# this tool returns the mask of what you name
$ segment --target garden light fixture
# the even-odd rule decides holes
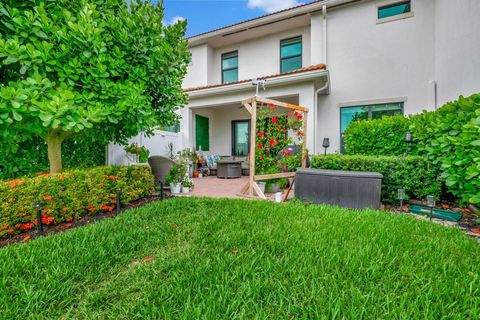
[[[44,233],[42,218],[42,208],[44,205],[44,203],[38,202],[32,205],[33,208],[37,210],[37,222],[38,234],[43,237]]]
[[[405,197],[405,190],[401,188],[397,190],[398,198],[400,202],[400,210],[402,210],[403,206],[403,201]]]
[[[407,131],[405,134],[404,140],[406,144],[406,155],[408,155],[410,146],[413,142],[413,133],[411,131]]]
[[[120,200],[121,188],[117,187],[116,190],[116,214],[118,215],[120,212],[121,207],[120,204]]]
[[[435,196],[431,195],[428,195],[427,198],[427,206],[430,207],[430,220],[432,219],[433,215],[433,208],[434,208],[436,204],[436,200]]]
[[[322,145],[324,149],[325,147],[325,156],[327,153],[327,148],[331,147],[330,146],[330,143],[329,138],[324,138],[323,141]]]

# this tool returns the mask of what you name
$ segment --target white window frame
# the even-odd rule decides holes
[[[402,0],[382,0],[384,1],[380,1],[376,2],[376,24],[381,24],[399,20],[401,20],[409,18],[414,17],[414,0],[411,0],[411,11],[406,13],[393,16],[379,19],[378,16],[378,11],[380,7],[391,5],[402,2]]]

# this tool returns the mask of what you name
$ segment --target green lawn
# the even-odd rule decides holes
[[[0,319],[46,318],[147,319],[213,319],[242,318],[249,319],[336,318],[359,319],[411,318],[434,319],[447,318],[458,319],[477,318],[480,313],[480,245],[457,230],[408,217],[373,211],[356,212],[332,207],[307,206],[297,203],[279,205],[268,202],[177,198],[130,211],[118,217],[72,231],[0,250]],[[154,261],[143,261],[148,257],[156,257]]]

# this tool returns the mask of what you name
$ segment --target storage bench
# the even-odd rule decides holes
[[[365,208],[380,209],[381,184],[383,176],[379,173],[372,172],[346,171],[315,169],[303,169],[299,168],[296,173],[295,184],[295,197],[301,200],[319,204],[328,204],[357,209]]]

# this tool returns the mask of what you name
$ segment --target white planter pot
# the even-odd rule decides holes
[[[266,183],[264,182],[258,182],[257,184],[262,192],[265,193],[265,187]]]
[[[190,192],[190,188],[188,187],[183,187],[182,185],[182,193],[189,193]]]
[[[172,183],[171,185],[170,183],[170,190],[172,194],[179,194],[181,191],[181,184],[179,183],[175,183],[177,184]]]

